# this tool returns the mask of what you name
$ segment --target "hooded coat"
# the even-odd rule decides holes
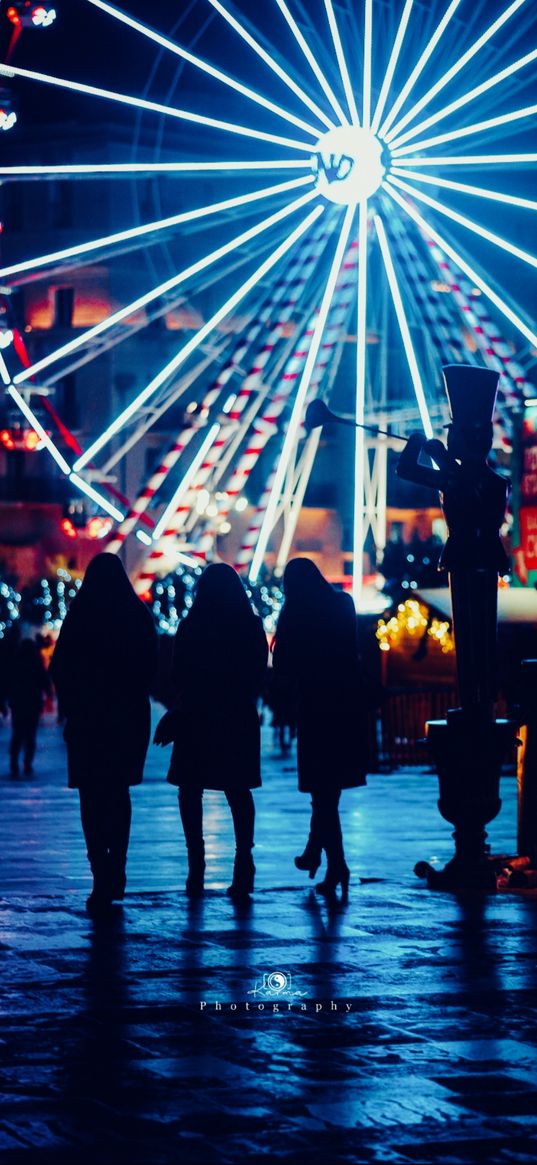
[[[309,559],[297,559],[289,564],[283,581],[291,575],[294,585],[286,591],[286,600],[278,621],[273,656],[275,681],[285,685],[295,701],[297,724],[298,791],[313,793],[329,789],[340,789],[364,785],[367,768],[367,737],[364,694],[360,680],[355,609],[351,596],[334,591]]]
[[[135,594],[119,558],[103,552],[89,563],[84,581],[65,618],[51,662],[50,670],[66,720],[65,735],[68,753],[68,785],[73,788],[85,788],[135,785],[141,782],[150,733],[150,690],[157,664],[157,634],[151,614]]]
[[[268,646],[261,619],[253,613],[239,577],[233,569],[225,564],[211,564],[201,577],[196,598],[189,614],[180,624],[175,639],[171,681],[177,697],[175,740],[168,778],[169,783],[179,786],[192,784],[205,789],[232,790],[260,787],[260,729],[257,701],[264,683],[268,652]]]

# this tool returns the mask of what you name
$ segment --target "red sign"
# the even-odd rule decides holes
[[[520,509],[519,515],[520,529],[520,545],[523,553],[525,566],[527,571],[537,570],[537,506],[525,506]]]

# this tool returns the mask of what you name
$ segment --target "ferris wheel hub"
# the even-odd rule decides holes
[[[354,126],[340,126],[322,135],[316,145],[311,164],[316,177],[319,192],[334,203],[351,206],[371,196],[381,185],[386,169],[383,159],[383,144],[371,131]]]

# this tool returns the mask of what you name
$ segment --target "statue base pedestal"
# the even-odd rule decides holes
[[[473,889],[488,891],[496,891],[496,868],[490,858],[485,826],[496,817],[501,807],[499,784],[502,764],[515,747],[517,726],[513,721],[483,719],[477,707],[474,713],[461,708],[449,711],[445,720],[427,722],[427,743],[438,773],[440,794],[438,805],[441,815],[454,826],[455,855],[443,870],[436,870],[428,862],[418,862],[414,873],[426,879],[430,889],[458,891]]]

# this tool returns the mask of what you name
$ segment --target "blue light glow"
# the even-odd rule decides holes
[[[465,227],[482,238],[486,239],[495,245],[532,266],[537,268],[537,257],[511,243],[495,233],[490,231],[481,224],[473,221],[440,203],[399,178],[392,176],[389,181],[438,212]]]
[[[289,236],[225,302],[198,331],[161,370],[146,387],[115,419],[108,427],[76,461],[75,466],[76,471],[87,464],[95,455],[155,393],[218,325],[283,256],[323,212],[323,208],[319,206],[307,216]]]
[[[535,103],[509,110],[499,105],[500,84],[511,81],[502,92],[512,93],[526,85],[529,92],[529,66],[537,62],[537,50],[525,45],[528,51],[513,62],[510,46],[521,35],[529,0],[503,0],[506,6],[491,22],[481,21],[479,33],[465,48],[465,8],[460,0],[434,0],[430,22],[424,21],[424,5],[413,0],[398,0],[397,5],[365,0],[360,5],[322,0],[313,34],[307,33],[313,19],[308,4],[295,4],[295,0],[276,0],[270,19],[255,36],[256,5],[240,5],[249,18],[240,16],[239,8],[227,0],[209,0],[210,35],[199,42],[209,46],[222,37],[221,18],[238,39],[235,71],[246,77],[243,82],[205,57],[188,49],[107,0],[88,0],[106,30],[114,20],[135,50],[137,42],[153,52],[156,45],[173,72],[186,66],[187,87],[192,70],[216,83],[215,91],[238,108],[239,98],[249,124],[237,123],[138,96],[7,64],[0,64],[0,77],[56,87],[70,93],[94,97],[166,119],[197,136],[195,144],[189,140],[179,161],[74,163],[70,165],[46,165],[46,153],[38,165],[0,165],[0,180],[111,179],[166,176],[179,180],[192,175],[192,189],[202,175],[227,183],[224,189],[231,196],[188,211],[183,187],[167,186],[167,194],[178,195],[177,201],[166,208],[178,213],[26,259],[15,259],[0,269],[0,277],[7,281],[51,279],[50,270],[61,263],[74,267],[96,260],[100,250],[146,241],[146,245],[168,240],[176,228],[196,222],[201,233],[207,218],[207,230],[217,222],[227,228],[247,210],[263,199],[278,199],[277,209],[223,243],[211,250],[202,242],[185,269],[166,268],[167,279],[143,293],[135,286],[133,300],[90,327],[73,334],[52,352],[40,346],[30,349],[40,355],[30,367],[21,368],[13,344],[6,353],[8,364],[0,352],[0,378],[11,401],[17,406],[69,482],[117,521],[124,520],[120,508],[100,490],[96,471],[79,474],[124,426],[137,419],[108,455],[109,460],[100,473],[100,480],[106,483],[106,474],[147,432],[146,407],[150,401],[160,413],[169,408],[176,389],[170,378],[204,342],[211,379],[225,357],[228,331],[237,325],[244,343],[255,318],[257,330],[250,346],[259,343],[262,358],[254,392],[239,426],[235,445],[231,440],[227,452],[219,453],[220,437],[209,454],[223,423],[222,413],[231,415],[240,390],[234,380],[223,393],[223,380],[203,415],[208,427],[201,444],[155,526],[149,521],[153,537],[145,530],[134,531],[139,542],[157,558],[155,549],[170,526],[173,531],[173,516],[184,497],[192,497],[191,487],[204,458],[211,462],[212,477],[207,480],[207,499],[212,498],[216,488],[228,490],[228,480],[235,468],[241,442],[247,442],[251,424],[256,424],[257,395],[265,401],[276,383],[277,351],[272,361],[272,350],[287,334],[271,325],[271,310],[281,303],[273,269],[300,240],[305,256],[302,267],[298,261],[289,287],[297,288],[296,311],[317,320],[310,331],[311,342],[304,359],[289,423],[282,439],[282,451],[271,484],[265,485],[263,499],[269,498],[261,525],[262,506],[258,507],[254,536],[249,541],[250,550],[255,546],[250,575],[252,581],[258,577],[274,525],[292,472],[304,407],[310,387],[343,256],[357,217],[358,266],[356,295],[355,417],[358,422],[364,422],[367,396],[368,407],[375,407],[376,365],[370,363],[367,328],[369,307],[373,308],[373,272],[391,296],[398,326],[397,341],[405,354],[423,428],[428,436],[433,432],[420,367],[412,338],[411,324],[415,317],[404,297],[412,285],[402,280],[402,262],[387,233],[388,213],[398,216],[397,230],[403,240],[406,230],[435,244],[473,284],[528,342],[537,347],[537,334],[512,304],[508,296],[493,289],[462,251],[456,250],[416,208],[418,202],[429,208],[435,221],[439,214],[467,233],[472,243],[476,237],[532,267],[537,267],[537,256],[489,228],[486,217],[501,205],[506,208],[506,219],[516,213],[537,210],[537,198],[524,196],[534,192],[514,184],[515,167],[536,164],[537,153],[514,152],[510,138],[525,130],[537,113]],[[134,331],[133,317],[138,316],[138,327],[144,326],[144,309],[186,283],[189,287],[177,295],[195,295],[207,286],[212,274],[201,279],[201,289],[196,284],[197,275],[228,258],[216,272],[226,290],[220,292],[220,307],[206,318],[200,306],[202,325],[163,365],[135,397],[70,465],[44,427],[31,404],[32,394],[43,390],[28,381],[54,364],[59,366],[51,379],[58,379],[73,367],[61,362],[78,350],[84,350],[74,366],[96,358],[104,349]],[[358,610],[363,606],[363,544],[371,513],[372,478],[363,431],[357,428],[354,463],[354,544],[353,595]],[[198,534],[207,513],[207,503],[193,508],[187,519],[188,543],[205,555],[209,542]],[[230,134],[245,140],[237,145],[237,153],[244,151],[246,158],[226,161],[223,148],[211,151],[202,134],[209,129],[211,143],[221,135],[225,144]],[[482,184],[480,175],[469,182],[464,168],[504,169],[506,192],[493,188],[503,182],[491,180],[491,187]],[[256,270],[229,294],[231,271],[248,259],[247,271]],[[284,239],[282,234],[264,235],[294,213],[302,219]],[[166,551],[197,570],[199,561],[166,539]],[[257,308],[250,303],[234,311],[259,284],[258,300],[268,305],[267,314],[255,317]],[[271,174],[267,188],[242,192],[255,172]],[[450,207],[451,195],[466,208],[465,199],[474,199],[475,219]],[[292,535],[290,522],[277,559],[279,568],[291,547]],[[504,152],[487,153],[489,138],[503,135]],[[462,167],[464,182],[444,177],[444,168]],[[167,465],[161,481],[150,494],[147,506],[163,506],[155,496],[168,472]],[[452,128],[426,137],[429,130],[448,117]],[[317,229],[324,243],[318,246],[314,224],[327,210],[326,225]],[[478,140],[475,154],[458,153],[472,137]],[[245,493],[237,501],[229,495],[229,509],[247,507]],[[427,186],[445,192],[447,203],[426,193]],[[259,153],[274,153],[274,158],[253,159],[250,154],[260,142]],[[279,45],[282,33],[291,49],[287,63]],[[283,121],[293,126],[299,137],[281,135]],[[492,73],[489,61],[503,48],[507,65],[500,58]],[[478,110],[474,124],[458,124],[470,117],[474,101]],[[433,153],[436,146],[458,152],[453,154]],[[261,111],[268,129],[256,128]],[[522,25],[514,31],[515,16],[522,12]],[[337,228],[337,246],[330,241],[333,225]],[[164,156],[174,158],[171,139]],[[504,28],[503,44],[492,40]],[[464,81],[463,70],[470,73],[472,88]],[[454,321],[462,309],[453,302]],[[263,328],[271,328],[264,348]],[[445,91],[442,108],[434,101]],[[236,371],[243,372],[243,350]],[[314,443],[310,444],[308,456],[313,463]],[[373,268],[369,268],[368,250],[373,252]],[[249,62],[243,60],[249,51],[256,56]],[[329,269],[326,257],[327,246],[332,256]],[[461,314],[460,325],[462,334],[466,322]],[[507,404],[500,404],[510,421]],[[306,296],[311,294],[314,302],[305,304]],[[249,345],[245,343],[244,352],[250,359]],[[506,224],[505,232],[518,237]],[[130,512],[139,513],[135,501]],[[384,43],[389,28],[392,39]],[[116,328],[108,340],[105,333]],[[93,344],[102,335],[104,342]],[[477,57],[481,53],[480,73]],[[263,209],[272,211],[273,203]],[[288,324],[291,313],[282,322]],[[170,498],[169,487],[163,493]]]

